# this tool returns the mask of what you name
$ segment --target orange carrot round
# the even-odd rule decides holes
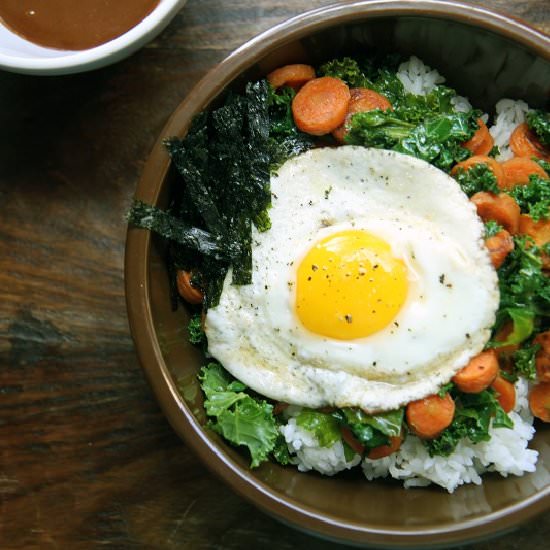
[[[541,382],[534,386],[531,391],[529,397],[529,403],[532,414],[544,422],[550,422],[550,382]]]
[[[550,330],[537,335],[533,341],[534,344],[539,344],[541,347],[535,357],[535,361],[537,376],[538,380],[542,382],[550,382]]]
[[[481,155],[476,155],[456,164],[451,171],[451,175],[455,175],[461,169],[466,171],[473,166],[480,164],[486,164],[493,173],[497,181],[497,185],[500,187],[504,178],[504,174],[500,163],[499,163],[494,159],[490,157]]]
[[[478,192],[469,199],[475,204],[478,214],[484,221],[493,220],[503,226],[510,234],[514,235],[518,233],[520,214],[520,207],[512,197],[505,193],[497,195],[485,192]]]
[[[502,408],[507,413],[514,409],[516,402],[516,393],[514,384],[504,378],[499,374],[492,383],[491,387],[496,393],[497,400]]]
[[[343,124],[337,128],[332,133],[333,137],[340,143],[344,143],[344,138],[347,132],[347,127],[353,115],[360,112],[364,112],[376,109],[387,110],[391,110],[393,105],[382,95],[372,90],[365,88],[354,88],[350,90],[351,98],[346,116]]]
[[[298,92],[292,101],[292,112],[296,126],[302,131],[314,135],[323,135],[331,132],[343,124],[351,97],[348,86],[341,79],[325,76],[327,77],[316,78],[306,83]]]
[[[286,85],[295,89],[299,88],[307,82],[315,77],[315,70],[312,66],[304,64],[290,64],[276,69],[267,75],[267,80],[275,89]]]
[[[492,264],[497,269],[501,267],[509,253],[514,249],[514,241],[509,232],[505,230],[502,230],[485,240],[485,244],[489,251]]]
[[[545,160],[550,160],[550,150],[541,143],[535,133],[531,131],[526,123],[522,123],[515,128],[510,137],[510,148],[517,157],[525,157],[529,158],[536,157]]]
[[[191,272],[183,270],[178,270],[176,276],[177,289],[180,296],[186,301],[191,304],[201,304],[204,298],[203,292],[192,284],[191,279]]]
[[[494,141],[486,125],[481,118],[477,122],[479,127],[471,139],[463,143],[462,146],[471,151],[473,155],[487,155],[493,147]]]
[[[529,183],[529,175],[538,175],[544,178],[548,178],[549,176],[541,166],[530,158],[520,157],[514,157],[502,163],[501,164],[504,176],[502,183],[498,187],[503,190],[509,190],[518,185],[524,185]]]
[[[395,452],[399,450],[403,439],[402,435],[389,437],[390,443],[387,445],[383,445],[376,447],[372,449],[368,452],[367,457],[372,460],[377,460],[389,456]]]
[[[479,393],[489,387],[495,379],[498,373],[499,368],[497,356],[494,350],[488,350],[480,353],[471,359],[470,362],[455,375],[452,380],[459,390],[465,393]]]
[[[422,439],[432,439],[436,437],[451,424],[454,416],[455,408],[455,403],[451,396],[447,393],[443,398],[435,394],[419,400],[409,403],[406,408],[406,417],[408,425],[412,432]]]

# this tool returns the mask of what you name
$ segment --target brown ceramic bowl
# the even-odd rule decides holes
[[[158,399],[174,429],[216,475],[265,512],[294,527],[337,541],[363,545],[402,547],[411,546],[452,545],[501,533],[550,507],[550,487],[545,464],[550,464],[550,431],[540,425],[533,445],[541,452],[537,472],[520,477],[485,476],[483,486],[465,485],[451,495],[437,487],[404,490],[399,483],[383,481],[370,482],[353,476],[330,478],[268,463],[255,470],[248,469],[248,459],[203,427],[205,417],[196,375],[204,357],[187,342],[185,326],[188,315],[184,308],[172,313],[162,243],[146,231],[129,228],[126,253],[126,285],[129,320],[141,363]],[[169,160],[161,142],[166,136],[184,135],[193,116],[213,103],[217,96],[229,88],[241,88],[243,83],[263,76],[272,69],[288,62],[318,62],[372,44],[405,54],[414,54],[447,76],[449,84],[471,99],[473,104],[489,110],[500,97],[524,98],[533,106],[546,108],[550,83],[550,39],[517,20],[473,6],[449,1],[387,1],[350,2],[318,9],[285,22],[245,44],[210,72],[176,110],[164,129],[147,163],[135,197],[154,205],[165,206],[174,180]]]

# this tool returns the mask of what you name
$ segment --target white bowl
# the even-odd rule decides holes
[[[28,41],[11,31],[0,23],[0,68],[10,71],[29,74],[56,75],[88,71],[114,63],[130,55],[161,32],[184,5],[187,0],[160,0],[157,7],[137,25],[119,37],[93,48],[78,51],[62,50],[43,47]]]

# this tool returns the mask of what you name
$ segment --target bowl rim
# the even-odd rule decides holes
[[[163,411],[173,428],[207,467],[244,498],[277,519],[300,530],[335,541],[358,545],[375,545],[379,547],[446,546],[460,544],[502,533],[550,508],[550,485],[530,497],[496,512],[456,523],[430,528],[423,527],[379,528],[326,516],[287,497],[276,494],[248,470],[241,468],[214,440],[199,423],[181,397],[164,361],[155,331],[150,303],[151,283],[149,269],[152,239],[149,231],[128,227],[125,255],[125,285],[129,324],[141,365]],[[365,18],[417,15],[453,20],[480,27],[518,42],[541,57],[550,61],[550,38],[519,19],[478,6],[453,0],[352,0],[311,10],[291,18],[249,40],[207,73],[173,112],[154,146],[137,187],[135,198],[153,204],[159,200],[160,188],[151,186],[150,181],[164,181],[169,169],[169,158],[162,145],[164,137],[184,134],[193,114],[204,109],[237,75],[253,65],[273,48],[298,39],[303,36],[330,26],[338,19],[338,24],[349,22],[361,9],[361,16]]]
[[[58,50],[65,54],[54,57],[31,57],[12,55],[0,52],[0,69],[31,74],[64,74],[98,68],[113,63],[125,55],[131,54],[147,41],[151,39],[164,28],[181,7],[185,4],[186,0],[160,0],[157,6],[139,23],[118,37],[94,47],[83,50]]]

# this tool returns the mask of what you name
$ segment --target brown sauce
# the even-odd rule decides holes
[[[142,21],[158,4],[160,0],[0,0],[0,21],[11,30],[26,39],[39,45],[57,49],[70,50],[83,50],[100,45],[123,34]]]

